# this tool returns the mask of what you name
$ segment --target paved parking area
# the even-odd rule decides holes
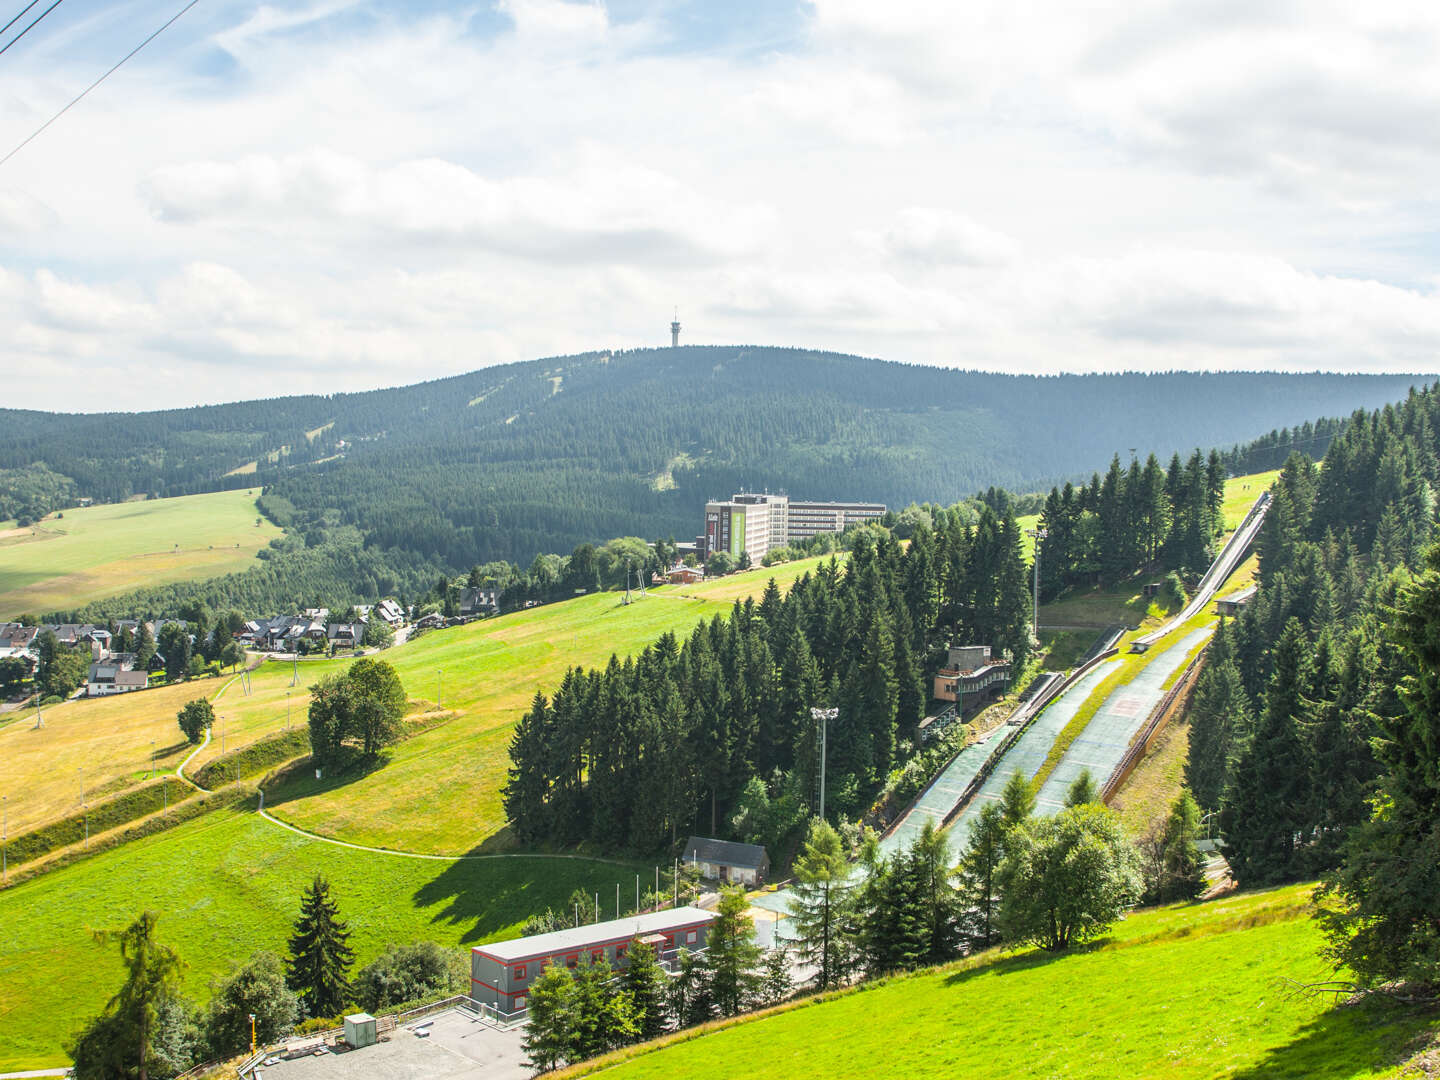
[[[525,1054],[521,1044],[523,1028],[500,1030],[475,1018],[471,1013],[456,1009],[425,1018],[410,1026],[398,1028],[382,1037],[385,1041],[359,1049],[298,1058],[255,1070],[254,1080],[457,1080],[529,1080],[535,1072],[524,1064]]]

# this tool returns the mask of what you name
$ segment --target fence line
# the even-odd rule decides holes
[[[1163,729],[1180,698],[1193,684],[1197,678],[1208,652],[1208,643],[1187,665],[1181,675],[1152,710],[1140,732],[1112,771],[1103,788],[1102,801],[1108,804],[1147,752],[1159,731]]]

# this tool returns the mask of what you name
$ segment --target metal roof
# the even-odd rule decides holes
[[[608,942],[629,940],[633,938],[713,921],[717,915],[691,905],[572,928],[476,947],[472,950],[493,959],[507,962],[574,951]]]
[[[769,860],[763,846],[724,841],[694,836],[687,841],[682,860],[695,860],[736,866],[760,868]]]

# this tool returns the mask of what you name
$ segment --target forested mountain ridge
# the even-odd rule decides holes
[[[795,498],[950,502],[993,484],[1022,492],[1084,475],[1130,447],[1162,455],[1236,443],[1270,429],[1400,399],[1417,378],[1402,376],[1165,373],[1039,377],[960,371],[791,349],[696,346],[580,355],[506,365],[405,387],[350,394],[284,398],[143,414],[70,415],[0,410],[0,476],[38,473],[31,490],[109,500],[139,492],[168,495],[257,483],[292,503],[301,519],[356,526],[370,548],[391,549],[456,569],[499,557],[526,563],[536,554],[617,535],[689,537],[697,530],[701,502],[743,487],[788,490]],[[75,487],[38,471],[40,463]],[[254,461],[254,471],[226,475]]]

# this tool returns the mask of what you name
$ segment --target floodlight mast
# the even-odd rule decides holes
[[[1032,529],[1027,529],[1026,534],[1035,540],[1033,558],[1034,578],[1032,608],[1032,627],[1038,641],[1038,602],[1041,542],[1048,538],[1048,529],[1042,526]]]

